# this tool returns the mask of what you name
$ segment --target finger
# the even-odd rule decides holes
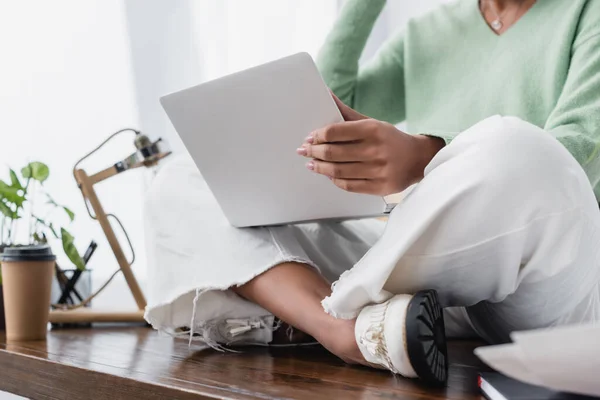
[[[369,136],[372,131],[372,120],[363,120],[359,121],[355,121],[332,124],[320,129],[318,129],[313,132],[307,137],[306,142],[310,144],[332,143],[358,141]]]
[[[312,171],[335,179],[372,179],[376,177],[376,170],[373,166],[363,163],[358,162],[342,163],[336,163],[324,162],[316,160],[313,160],[307,163],[307,168]]]
[[[372,151],[361,142],[347,142],[347,143],[308,145],[303,146],[304,151],[302,155],[312,158],[324,161],[337,162],[351,162],[364,161],[370,159]]]
[[[368,180],[364,179],[332,179],[332,181],[335,185],[344,190],[349,192],[367,194],[378,194],[378,185],[377,181]]]
[[[345,104],[332,92],[330,92],[341,114],[345,121],[356,121],[361,120],[368,119],[368,117],[358,112]]]

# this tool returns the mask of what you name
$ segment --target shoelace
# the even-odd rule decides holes
[[[226,319],[225,322],[225,329],[228,335],[233,338],[248,332],[254,329],[259,329],[264,328],[264,323],[260,320],[238,319]]]
[[[234,342],[236,337],[239,337],[255,329],[261,329],[267,326],[262,319],[228,319],[219,321],[206,321],[200,324],[196,324],[194,329],[186,329],[176,333],[175,335],[181,337],[189,335],[190,345],[193,340],[199,340],[203,342],[212,349],[222,352],[232,352],[237,353],[238,351],[225,347],[214,339],[216,337],[221,337],[225,346]]]

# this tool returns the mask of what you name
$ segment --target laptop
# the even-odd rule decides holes
[[[344,120],[339,111],[311,56],[306,53],[300,53],[162,97],[160,101],[177,132],[231,225],[235,227],[252,227],[299,223],[323,220],[337,220],[367,218],[384,214],[391,209],[382,197],[347,192],[335,186],[328,178],[309,171],[305,166],[308,160],[296,154],[296,150],[313,130]]]

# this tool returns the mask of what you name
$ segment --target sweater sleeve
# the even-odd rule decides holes
[[[561,95],[555,108],[547,120],[545,128],[564,145],[583,167],[589,178],[593,187],[597,187],[600,180],[600,55],[600,7],[596,7],[595,18],[586,26],[582,23],[583,28],[578,35],[573,45],[571,62],[567,79]]]
[[[340,17],[323,45],[317,61],[320,70],[328,86],[343,102],[365,115],[392,123],[402,122],[405,118],[405,93],[403,63],[404,34],[400,33],[394,36],[385,43],[374,58],[363,67],[359,67],[359,60],[375,23],[387,0],[349,0],[343,9]]]

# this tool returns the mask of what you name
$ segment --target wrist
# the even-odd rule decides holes
[[[440,150],[445,147],[445,142],[442,138],[421,134],[413,136],[416,150],[414,153],[416,158],[414,165],[415,166],[413,176],[413,184],[422,180],[424,176],[424,172],[426,167]]]

